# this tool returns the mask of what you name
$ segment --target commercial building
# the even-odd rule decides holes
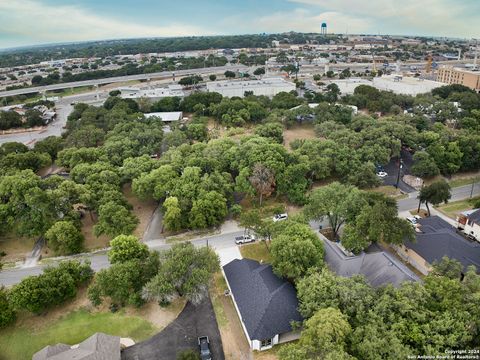
[[[265,96],[272,97],[281,92],[289,92],[296,89],[296,85],[282,78],[265,78],[260,80],[234,81],[227,80],[207,83],[207,91],[220,93],[223,97],[244,97],[246,92],[250,92],[257,96],[263,95]]]
[[[438,70],[437,77],[437,81],[439,81],[448,84],[458,84],[466,86],[475,91],[480,92],[480,71],[476,71],[459,68],[455,68],[450,66],[441,66]]]
[[[372,81],[364,79],[358,78],[347,78],[349,79],[331,81],[334,83],[338,86],[341,93],[341,95],[350,95],[354,93],[354,91],[358,86],[363,85],[373,86],[373,85]]]
[[[179,121],[183,119],[183,112],[155,112],[153,113],[149,113],[145,114],[145,118],[156,117],[160,118],[164,122],[175,122]]]
[[[375,77],[373,80],[373,86],[379,90],[390,91],[399,94],[415,96],[419,94],[429,93],[434,89],[445,85],[444,83],[440,82],[411,77],[406,77],[399,75],[387,75],[389,76]]]
[[[156,100],[167,97],[184,97],[185,94],[181,85],[177,85],[173,84],[168,86],[167,88],[143,89],[127,87],[129,88],[120,88],[121,93],[121,97],[125,99],[132,99],[147,98],[152,100]]]
[[[298,310],[298,301],[296,291],[292,284],[274,274],[271,266],[248,259],[236,259],[223,266],[223,271],[237,312],[241,321],[241,324],[250,346],[254,350],[266,350],[271,348],[276,344],[299,339],[300,332],[292,329],[292,322],[302,323],[303,319]]]

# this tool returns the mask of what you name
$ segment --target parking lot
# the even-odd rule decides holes
[[[413,164],[413,157],[411,153],[403,149],[401,151],[401,156],[403,164],[402,168],[400,171],[400,177],[398,185],[399,189],[404,192],[407,193],[415,192],[416,190],[412,187],[405,183],[401,178],[405,175],[410,175],[410,169]],[[384,170],[389,175],[383,178],[383,184],[386,185],[395,186],[397,182],[399,167],[398,158],[392,158],[388,164],[384,166]]]
[[[225,360],[223,348],[216,318],[210,298],[208,297],[198,305],[194,305],[189,302],[185,307],[176,320],[159,333],[147,340],[127,348],[122,353],[122,360],[175,360],[180,353],[186,350],[191,349],[198,351],[198,347],[197,338],[201,336],[208,336],[210,341],[210,346],[213,360]]]

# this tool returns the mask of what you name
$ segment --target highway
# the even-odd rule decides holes
[[[57,84],[5,91],[0,91],[0,97],[20,95],[38,92],[42,93],[48,91],[58,90],[86,86],[97,86],[105,84],[138,80],[145,80],[163,78],[168,78],[179,77],[192,74],[206,75],[223,73],[228,70],[233,71],[243,71],[252,70],[249,67],[241,64],[235,64],[218,67],[214,67],[195,69],[168,71],[153,73],[122,76],[99,79]]]
[[[129,75],[99,79],[57,84],[5,91],[0,91],[0,97],[20,95],[38,92],[43,93],[47,91],[59,90],[84,86],[97,86],[105,84],[130,81],[139,80],[146,80],[162,78],[166,78],[181,77],[186,75],[195,74],[206,76],[212,74],[221,74],[228,70],[233,71],[252,71],[261,65],[251,67],[241,64],[227,64],[226,66],[169,71],[146,74]],[[333,64],[329,64],[331,70],[342,69],[348,68],[357,70],[372,67],[372,63],[337,63]],[[300,69],[300,73],[323,73],[324,69],[324,65],[302,65]],[[421,62],[409,62],[401,64],[401,68],[408,71],[411,66],[415,66],[421,68],[425,66],[425,61]],[[437,64],[455,65],[462,64],[469,61],[461,60],[439,61]],[[381,67],[381,63],[376,66]]]

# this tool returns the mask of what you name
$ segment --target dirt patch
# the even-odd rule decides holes
[[[284,143],[287,149],[291,150],[290,145],[294,140],[299,139],[312,139],[317,138],[314,129],[312,125],[307,124],[305,125],[300,125],[294,126],[284,131]]]
[[[223,348],[226,360],[253,360],[253,356],[236,311],[231,297],[223,295],[226,289],[227,291],[227,286],[222,274],[220,273],[215,274],[214,283],[210,292],[219,327],[222,340]]]
[[[163,329],[176,319],[185,306],[186,302],[182,299],[177,299],[171,304],[167,307],[161,307],[155,302],[150,302],[146,304],[140,308],[135,308],[129,307],[125,309],[125,313],[128,315],[141,317],[150,322],[157,328],[161,331]]]
[[[9,233],[1,236],[0,239],[0,251],[6,252],[6,256],[2,258],[2,262],[6,263],[9,262],[23,261],[25,258],[25,256],[31,252],[35,241],[34,239],[30,238],[19,237],[14,234]]]
[[[92,218],[88,212],[82,219],[82,224],[81,231],[85,239],[84,244],[85,249],[90,250],[101,249],[109,246],[110,237],[103,235],[99,237],[95,236],[93,232],[93,226],[95,225],[95,221]]]
[[[132,205],[133,209],[133,213],[138,217],[139,223],[133,234],[141,239],[149,223],[153,213],[157,205],[154,200],[144,201],[140,201],[133,193],[131,189],[131,185],[128,184],[123,187],[123,193],[128,202]]]

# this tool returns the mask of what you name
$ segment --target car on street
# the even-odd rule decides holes
[[[198,338],[198,343],[200,354],[200,356],[201,360],[210,360],[212,359],[211,354],[209,340],[208,336],[203,336]]]
[[[381,178],[387,177],[388,175],[388,173],[384,171],[379,171],[378,173],[377,171],[377,176]]]
[[[247,243],[254,242],[256,239],[255,235],[251,234],[243,234],[245,235],[235,237],[235,243],[238,245]]]
[[[288,214],[286,213],[282,213],[284,214],[278,214],[274,215],[272,221],[273,219],[273,223],[274,222],[282,221],[288,219]]]

